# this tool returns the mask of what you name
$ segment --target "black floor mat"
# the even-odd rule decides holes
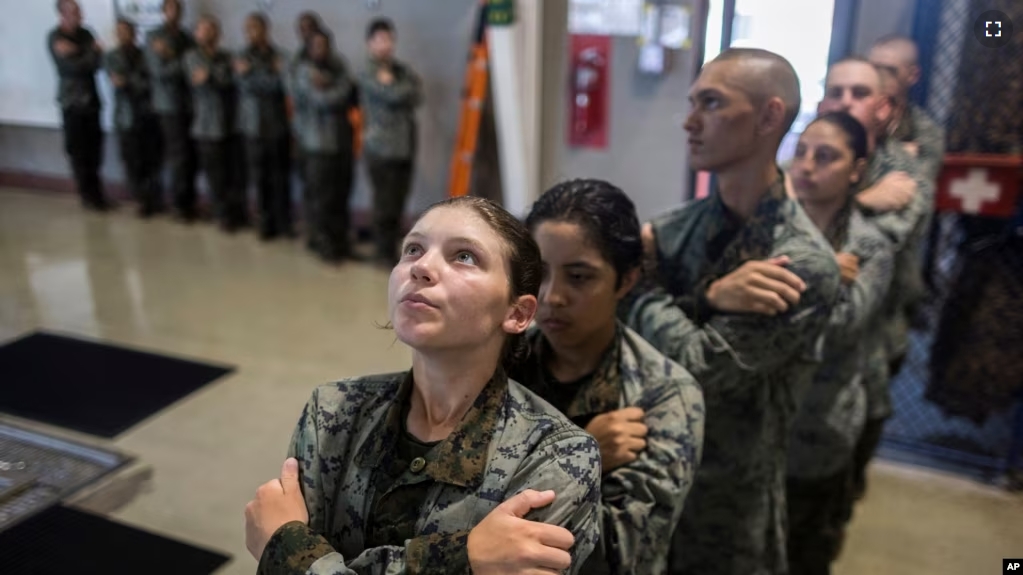
[[[35,333],[0,347],[0,411],[97,436],[113,437],[216,379],[231,372],[234,368],[200,363],[74,338],[44,333]]]
[[[6,575],[64,575],[74,573],[101,573],[105,575],[133,574],[162,575],[208,575],[231,559],[227,556],[156,535],[88,513],[58,506],[33,517],[0,534],[0,571]]]

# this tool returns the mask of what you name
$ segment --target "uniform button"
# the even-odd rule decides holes
[[[425,468],[426,464],[426,460],[421,457],[417,457],[411,462],[410,466],[410,470],[414,473],[419,473]]]

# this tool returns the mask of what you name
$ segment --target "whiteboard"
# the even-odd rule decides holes
[[[0,0],[0,13],[7,15],[0,19],[0,123],[57,128],[61,126],[60,110],[56,100],[57,74],[46,45],[46,36],[58,21],[54,0]],[[94,33],[106,50],[116,44],[114,0],[79,0],[83,13],[84,25]],[[108,131],[111,127],[112,111],[107,103],[112,102],[111,87],[104,73],[100,73],[98,80],[100,95],[104,103],[104,125]]]

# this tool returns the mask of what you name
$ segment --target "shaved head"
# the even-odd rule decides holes
[[[800,109],[799,83],[793,68],[784,58],[767,51],[755,49],[729,49],[703,67],[689,91],[690,111],[684,126],[689,135],[690,166],[697,170],[711,171],[721,175],[761,162],[774,162],[780,142],[790,128]]]
[[[877,66],[867,59],[859,56],[848,56],[837,61],[829,67],[825,80],[825,85],[826,89],[834,74],[848,70],[854,70],[859,81],[868,85],[876,91],[880,91],[882,81]]]
[[[880,133],[892,112],[891,95],[885,88],[891,89],[898,84],[885,71],[886,82],[880,69],[865,59],[858,57],[848,57],[835,63],[829,68],[825,83],[824,97],[818,106],[818,114],[833,112],[847,112],[859,121],[873,137]]]
[[[919,53],[916,43],[907,37],[894,35],[884,37],[876,42],[871,49],[869,55],[869,61],[880,69],[885,69],[891,72],[899,86],[898,92],[900,99],[905,99],[913,85],[919,81],[921,72],[918,63]]]
[[[875,42],[871,50],[872,53],[875,49],[884,49],[891,50],[900,56],[903,63],[909,65],[918,65],[919,55],[919,51],[916,42],[907,37],[899,35],[890,35],[881,38]]]
[[[880,93],[888,97],[895,98],[899,93],[899,86],[898,79],[895,73],[886,67],[876,67],[879,80],[879,84],[878,84]]]
[[[788,132],[800,111],[801,103],[800,87],[798,77],[791,63],[780,55],[762,49],[744,48],[731,48],[721,53],[711,64],[727,62],[734,64],[738,69],[733,81],[735,88],[746,93],[757,108],[762,107],[772,99],[777,98],[783,103],[785,113],[779,140]]]

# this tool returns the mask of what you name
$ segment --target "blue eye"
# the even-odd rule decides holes
[[[458,252],[456,256],[456,262],[472,265],[477,265],[477,260],[475,255],[468,251],[463,251]]]
[[[405,246],[403,251],[403,255],[416,255],[414,252],[421,249],[418,244],[409,244]]]

